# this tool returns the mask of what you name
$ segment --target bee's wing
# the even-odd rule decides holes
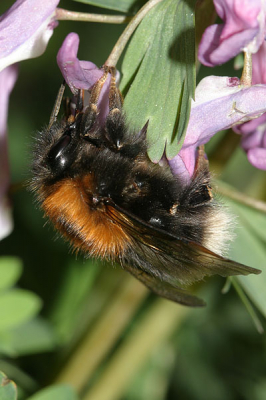
[[[131,268],[130,272],[135,275],[141,280],[138,270],[146,272],[141,279],[144,283],[158,294],[166,289],[163,283],[155,285],[156,279],[162,282],[167,282],[175,291],[178,285],[189,284],[202,279],[206,276],[218,274],[225,277],[238,274],[246,275],[252,273],[259,274],[261,271],[224,258],[201,246],[193,242],[185,241],[165,231],[155,228],[110,201],[108,211],[111,218],[121,224],[131,239],[132,244],[120,262],[129,270],[129,265],[136,268],[136,272]]]
[[[190,294],[183,289],[179,287],[162,280],[146,272],[135,266],[133,266],[129,263],[122,261],[122,266],[135,277],[156,294],[167,299],[187,306],[196,307],[200,307],[205,305],[204,301]]]

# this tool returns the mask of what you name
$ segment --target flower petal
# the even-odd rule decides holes
[[[231,37],[227,39],[221,40],[221,36],[223,28],[223,25],[212,25],[206,29],[202,37],[202,39],[199,45],[198,60],[204,65],[211,67],[222,64],[234,57],[246,48],[248,44],[253,40],[257,33],[257,29],[250,29],[243,32],[236,33]]]
[[[204,33],[200,43],[198,57],[201,63],[210,67],[224,63],[238,54],[246,48],[252,53],[256,53],[264,40],[266,23],[266,5],[264,0],[215,0],[214,3],[217,13],[225,22],[219,25],[213,25],[207,28]]]
[[[60,0],[17,0],[9,10],[1,16],[0,21],[0,71],[10,65],[22,60],[36,57],[42,54],[45,50],[48,42],[53,32],[53,30],[57,25],[55,18],[55,10]]]
[[[247,151],[250,149],[256,148],[259,147],[263,147],[263,145],[262,145],[266,127],[264,125],[263,129],[256,129],[256,130],[244,135],[242,135],[241,145],[244,150]]]
[[[79,36],[75,33],[69,33],[65,39],[58,53],[57,58],[57,62],[60,69],[65,79],[73,94],[77,94],[78,89],[83,89],[87,90],[91,88],[103,74],[103,71],[98,68],[95,64],[89,61],[80,61],[77,57],[78,50],[79,46]]]
[[[234,78],[211,76],[203,79],[196,88],[195,99],[192,103],[192,108],[186,135],[181,151],[173,160],[168,162],[175,172],[184,174],[184,168],[188,171],[190,177],[192,177],[194,171],[196,159],[196,148],[200,145],[207,143],[215,133],[229,128],[235,125],[260,116],[266,111],[266,105],[265,101],[266,95],[266,85],[256,85],[249,87],[241,86],[238,78]],[[176,159],[177,156],[182,159]]]
[[[266,170],[266,148],[253,148],[255,149],[251,149],[247,152],[247,156],[250,163],[257,168],[262,170]]]
[[[79,89],[89,90],[103,75],[103,70],[98,68],[96,65],[88,61],[80,61],[77,57],[79,42],[79,36],[75,33],[69,33],[65,39],[58,53],[57,58],[58,65],[65,79],[73,94],[77,95]],[[110,77],[109,75],[102,88],[97,105],[99,110],[98,121],[102,126],[109,111],[109,95]]]
[[[260,125],[264,125],[265,127],[266,119],[266,114],[263,114],[263,115],[255,119],[253,119],[245,123],[238,125],[234,126],[233,129],[236,133],[241,134],[244,136],[247,134],[254,132],[256,129],[260,127]],[[264,128],[263,128],[264,130],[266,129]]]
[[[194,172],[195,168],[197,153],[197,147],[195,146],[191,146],[185,149],[182,148],[178,154],[178,155],[173,158],[173,159],[168,161],[170,167],[173,174],[178,176],[181,181],[185,184],[189,182]]]
[[[235,83],[240,83],[237,78],[230,78],[224,77],[210,76],[203,79],[196,88],[195,102],[192,102],[192,108],[186,137],[184,143],[183,148],[187,146],[204,144],[217,132],[257,117],[261,116],[266,110],[265,95],[266,97],[266,85],[256,85],[249,87],[245,87]]]
[[[252,83],[255,84],[262,83],[266,83],[266,70],[265,66],[266,54],[266,42],[264,41],[257,53],[254,54],[252,58]]]
[[[7,236],[12,231],[13,225],[11,214],[11,209],[7,193],[9,188],[10,180],[9,173],[8,153],[7,144],[7,122],[8,108],[9,96],[11,92],[16,81],[18,72],[17,65],[12,65],[0,72],[0,89],[1,93],[0,102],[0,240]]]

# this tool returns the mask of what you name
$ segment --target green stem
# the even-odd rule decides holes
[[[108,58],[105,63],[105,65],[111,67],[115,67],[125,47],[131,36],[139,24],[145,16],[155,5],[159,3],[164,0],[151,0],[146,3],[132,19],[125,29],[124,31],[118,40]]]
[[[120,24],[129,22],[132,18],[132,17],[121,15],[107,15],[103,14],[85,13],[76,12],[63,9],[57,7],[56,12],[56,19],[59,20],[68,20],[75,21],[94,22],[103,23]]]
[[[242,85],[247,86],[251,86],[252,84],[252,54],[250,53],[251,52],[247,50],[245,51],[244,52],[244,65],[241,78],[240,81]]]
[[[235,289],[246,308],[253,321],[256,328],[260,334],[264,334],[264,329],[254,308],[248,297],[242,288],[241,285],[237,279],[237,278],[234,277],[230,279]]]
[[[135,375],[149,358],[154,350],[161,344],[167,340],[190,312],[189,308],[181,306],[163,299],[158,298],[146,311],[142,319],[117,350],[108,363],[102,374],[92,387],[90,388],[82,399],[85,400],[116,400],[122,398],[126,389]]]
[[[262,212],[266,213],[266,203],[264,202],[248,196],[245,194],[234,189],[230,186],[223,182],[219,181],[217,189],[217,193],[218,192],[223,195],[228,197],[233,200],[235,200],[245,205]]]
[[[139,282],[130,276],[126,276],[122,283],[120,289],[112,300],[109,306],[99,320],[88,333],[78,347],[75,352],[70,358],[56,379],[56,383],[61,382],[71,384],[79,393],[90,379],[94,371],[112,348],[116,341],[121,335],[124,329],[142,303],[149,291]]]

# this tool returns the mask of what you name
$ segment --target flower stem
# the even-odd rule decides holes
[[[109,15],[101,14],[87,13],[83,13],[66,10],[61,8],[57,8],[56,11],[56,19],[59,20],[83,21],[86,22],[95,22],[104,23],[119,24],[126,23],[132,20],[132,17],[121,15]]]
[[[127,336],[111,358],[107,362],[102,372],[94,383],[84,395],[83,400],[116,400],[122,398],[127,388],[138,371],[140,371],[156,348],[167,341],[175,331],[183,322],[186,317],[191,313],[190,309],[165,300],[158,297],[149,307],[138,323]]]
[[[111,67],[115,67],[125,47],[131,36],[139,24],[145,16],[154,6],[162,1],[163,0],[149,0],[139,11],[132,19],[122,34],[119,38],[108,58],[105,63],[105,65]]]
[[[236,277],[231,277],[231,281],[236,291],[243,303],[250,316],[251,317],[256,328],[259,333],[262,334],[264,333],[264,329],[260,320],[252,304],[245,292],[242,288],[240,283],[239,282]]]
[[[266,214],[266,203],[262,201],[258,200],[247,195],[234,189],[228,185],[220,181],[217,187],[217,191],[221,194],[233,200],[235,200],[245,205],[262,212]]]
[[[252,84],[252,55],[250,51],[246,50],[244,52],[244,65],[241,78],[240,81],[242,85],[247,86],[251,86]]]
[[[144,300],[149,293],[145,286],[130,276],[125,276],[120,288],[112,299],[109,305],[102,315],[100,319],[87,334],[79,344],[75,352],[64,366],[56,380],[56,383],[67,383],[72,385],[78,392],[82,391],[84,387],[89,381],[96,369],[113,347],[125,328]]]

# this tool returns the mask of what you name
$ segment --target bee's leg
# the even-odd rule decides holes
[[[209,163],[207,158],[205,154],[204,145],[200,145],[198,149],[198,156],[196,161],[195,172],[194,170],[193,180],[196,184],[193,185],[193,189],[190,194],[189,205],[195,207],[199,206],[212,200],[213,196],[210,180]]]
[[[109,113],[106,119],[106,131],[105,135],[109,146],[110,147],[118,151],[124,146],[124,140],[126,129],[124,117],[122,112],[123,100],[122,94],[116,85],[116,72],[115,68],[109,68],[111,75],[111,80],[109,94]]]
[[[65,118],[69,124],[71,124],[75,121],[77,114],[81,111],[82,107],[81,103],[82,101],[82,96],[81,91],[80,89],[77,98],[77,102],[75,103],[73,103],[72,98],[69,97],[63,98],[63,102],[64,114]]]
[[[84,90],[80,90],[79,89],[78,94],[75,98],[76,102],[73,102],[73,98],[67,97],[63,98],[62,103],[63,101],[64,115],[64,116],[68,123],[71,124],[75,121],[78,114],[82,112],[83,108],[84,96]]]
[[[75,102],[71,99],[73,98],[68,98],[64,99],[65,114],[67,118],[67,122],[70,124],[74,123],[74,122],[82,120],[82,114],[84,106],[84,92],[83,88],[78,90],[78,94],[79,95],[75,96]],[[77,117],[80,115],[79,119]]]
[[[203,172],[207,174],[209,174],[209,162],[205,154],[205,152],[204,145],[200,145],[198,148],[198,154],[196,162],[195,170],[194,175],[198,175],[202,173]]]
[[[63,103],[64,115],[66,118],[67,120],[70,117],[71,113],[71,99],[69,97],[65,97],[64,99],[63,97]]]
[[[102,88],[108,77],[109,72],[110,71],[105,68],[104,70],[104,74],[102,76],[96,83],[93,87],[91,92],[89,104],[87,108],[85,110],[82,117],[80,130],[80,134],[90,137],[91,136],[90,131],[93,127],[95,123],[97,116],[99,112],[98,107],[97,105]]]
[[[109,70],[111,74],[111,80],[109,94],[109,113],[108,117],[110,117],[115,114],[117,113],[121,113],[123,104],[123,98],[121,93],[119,89],[117,88],[116,83],[116,71],[114,67],[110,67]]]
[[[75,112],[75,116],[81,112],[83,111],[84,103],[84,90],[82,89],[81,88],[78,92],[77,100],[76,105]]]
[[[49,122],[48,126],[48,130],[50,129],[52,125],[56,122],[60,109],[66,84],[64,80],[62,84],[63,85],[61,85],[55,102]]]

